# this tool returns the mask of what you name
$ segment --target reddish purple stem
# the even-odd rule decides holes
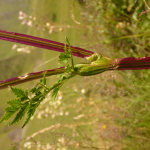
[[[117,62],[118,66],[117,70],[139,70],[146,69],[150,69],[150,57],[144,57],[140,58],[128,57],[130,58],[126,58],[118,59]]]
[[[13,32],[3,31],[5,30],[0,30],[0,39],[3,40],[19,43],[27,45],[30,45],[36,47],[52,50],[60,52],[64,52],[65,48],[65,44],[58,42],[57,42],[50,40],[37,37],[27,35]],[[82,48],[71,46],[71,49],[74,56],[80,57],[82,58],[92,55],[94,52],[86,50]],[[68,49],[68,45],[66,43],[66,45]]]

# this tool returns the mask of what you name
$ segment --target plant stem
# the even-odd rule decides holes
[[[144,57],[140,58],[128,57],[129,58],[116,59],[116,61],[118,65],[119,66],[115,69],[118,70],[139,70],[146,69],[150,69],[150,57]]]
[[[65,50],[65,44],[58,42],[57,42],[50,40],[37,37],[27,35],[13,32],[3,31],[5,30],[0,30],[0,39],[3,40],[19,43],[33,46],[41,48],[43,48],[56,51],[60,52],[64,52]],[[83,49],[78,47],[70,46],[72,52],[74,56],[80,57],[82,58],[87,57],[93,54],[94,52]],[[69,47],[67,44],[67,48],[69,49]]]
[[[11,78],[4,81],[0,81],[0,90],[9,87],[7,86],[12,86],[20,84],[26,82],[41,78],[43,78],[44,73],[46,75],[44,76],[49,76],[61,74],[65,72],[65,67],[60,67],[62,68],[58,68],[50,70],[46,70],[38,72],[30,73],[23,76]]]

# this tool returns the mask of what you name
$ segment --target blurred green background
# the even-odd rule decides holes
[[[96,76],[84,77],[77,76],[66,83],[62,88],[55,102],[53,104],[49,95],[37,110],[33,118],[25,128],[21,129],[24,119],[18,123],[12,126],[8,126],[11,120],[0,124],[0,148],[6,150],[20,149],[55,150],[74,150],[78,149],[93,150],[150,150],[150,107],[149,94],[150,86],[149,82],[150,78],[150,70],[141,70],[139,71],[113,71],[105,72]],[[150,30],[149,26],[150,22],[149,1],[121,0],[108,0],[102,1],[96,0],[92,1],[88,0],[32,0],[0,0],[0,29],[10,31],[22,33],[49,39],[65,43],[65,35],[69,38],[71,45],[81,47],[101,54],[113,58],[136,57],[142,57],[149,56],[150,48],[150,43],[149,36]],[[12,77],[24,75],[26,73],[59,67],[57,62],[59,53],[47,50],[4,41],[0,41],[0,67],[1,71],[0,76],[0,80],[4,80]],[[1,98],[0,113],[0,117],[2,117],[8,101],[15,97],[8,88],[0,91]],[[36,80],[17,86],[30,89],[36,84]],[[48,85],[51,86],[58,78],[53,76],[48,78]],[[75,58],[76,63],[84,61],[83,59]],[[33,133],[35,137],[29,138]],[[142,11],[148,11],[141,15]]]

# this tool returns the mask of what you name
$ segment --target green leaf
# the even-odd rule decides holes
[[[36,91],[36,87],[33,87],[32,90],[31,88],[29,92],[35,93]]]
[[[25,103],[24,104],[20,109],[20,110],[17,114],[15,118],[9,125],[13,125],[14,124],[20,120],[22,119],[22,118],[28,110],[29,108],[29,103],[27,102]]]
[[[33,104],[30,105],[29,110],[27,114],[27,116],[26,120],[23,125],[22,128],[29,122],[31,118],[34,114],[36,110],[36,109],[40,104],[40,102]]]
[[[61,85],[57,86],[57,87],[53,89],[52,96],[53,100],[51,101],[54,101],[55,100],[59,90],[60,90],[60,89],[62,85]]]
[[[39,91],[36,91],[35,95],[38,96],[43,93]]]
[[[15,107],[20,107],[21,103],[22,104],[20,99],[15,99],[13,100],[7,102],[7,103],[12,106]]]
[[[15,112],[19,110],[20,109],[12,106],[9,107],[8,107],[4,110],[6,111],[3,117],[1,118],[0,123],[9,119]]]
[[[64,83],[63,80],[64,82],[67,78],[66,79],[65,74],[62,74],[61,79],[57,81],[58,82],[54,84],[51,89],[52,90],[52,94],[53,102],[55,100],[58,93],[58,92],[63,84]]]
[[[25,95],[29,93],[25,92],[24,91],[24,90],[20,88],[18,88],[10,87],[12,91],[16,96],[17,98],[21,98],[28,99],[28,95]]]
[[[61,53],[59,57],[60,58],[59,61],[63,61],[68,59],[72,57],[68,54],[66,53]]]

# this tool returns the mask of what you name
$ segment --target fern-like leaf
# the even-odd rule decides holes
[[[10,87],[12,91],[16,96],[18,98],[23,98],[23,100],[29,99],[28,98],[28,94],[27,96],[28,92],[26,91],[25,93],[23,89],[19,88]]]
[[[22,119],[22,118],[28,110],[29,108],[29,102],[28,102],[24,103],[24,104],[20,109],[20,110],[17,114],[15,118],[10,124],[11,125],[15,124],[17,122]]]
[[[31,104],[28,111],[26,120],[23,125],[22,128],[29,122],[31,118],[34,114],[36,110],[36,109],[40,104],[40,102],[36,102],[38,103]]]
[[[20,107],[21,103],[21,100],[19,99],[16,99],[12,100],[7,102],[7,103],[12,106],[18,108],[16,107]]]
[[[19,107],[15,107],[12,106],[8,107],[4,110],[6,111],[3,117],[1,118],[0,123],[9,119],[13,114],[19,110]]]

